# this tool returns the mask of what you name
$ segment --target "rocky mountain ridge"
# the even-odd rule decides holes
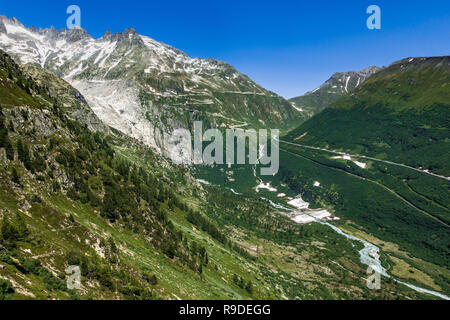
[[[191,58],[179,50],[145,36],[139,34],[133,29],[128,29],[121,33],[106,32],[102,38],[94,39],[84,29],[57,30],[53,28],[39,29],[26,27],[16,19],[0,16],[0,48],[4,50],[20,63],[41,67],[66,80],[82,94],[98,117],[106,124],[132,137],[136,138],[165,155],[180,154],[179,163],[189,162],[177,151],[178,142],[165,138],[178,128],[189,128],[193,120],[202,120],[210,126],[250,125],[254,127],[267,127],[285,129],[293,128],[306,119],[306,114],[295,109],[293,105],[274,93],[266,90],[226,63],[212,59]]]

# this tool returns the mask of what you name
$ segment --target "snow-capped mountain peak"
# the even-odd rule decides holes
[[[366,81],[369,77],[380,70],[382,69],[373,65],[360,71],[353,71],[336,73],[322,85],[314,90],[306,93],[305,95],[294,98],[290,100],[296,107],[307,112],[311,116],[318,113],[343,96],[349,93]]]
[[[321,86],[310,93],[314,93],[320,90],[327,89],[329,93],[347,93],[358,87],[360,85],[369,77],[380,70],[380,68],[375,66],[370,66],[360,71],[356,71],[342,72],[336,73],[328,80]]]
[[[194,113],[215,125],[235,125],[244,123],[276,127],[299,124],[302,116],[289,102],[260,86],[228,64],[212,59],[191,58],[182,51],[143,35],[138,34],[134,28],[127,29],[122,33],[112,33],[108,30],[101,38],[95,39],[82,29],[57,30],[53,28],[39,29],[26,27],[14,18],[9,19],[2,15],[0,19],[0,49],[4,50],[20,63],[40,66],[63,78],[80,91],[96,114],[103,122],[165,153],[173,154],[176,142],[167,143],[167,139],[163,138],[165,132],[169,132],[178,127],[188,127],[187,123]]]

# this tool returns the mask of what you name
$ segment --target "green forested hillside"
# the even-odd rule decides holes
[[[3,96],[0,113],[0,185],[2,191],[0,197],[0,276],[3,282],[1,298],[56,298],[149,299],[185,297],[263,297],[271,293],[257,283],[252,285],[253,277],[244,276],[244,264],[240,260],[245,251],[222,234],[218,243],[205,233],[196,234],[174,221],[179,216],[189,226],[184,215],[199,214],[177,195],[177,181],[189,188],[182,169],[177,169],[139,144],[122,136],[108,136],[103,133],[88,131],[87,126],[71,118],[71,110],[64,110],[50,94],[49,87],[40,86],[4,53],[0,60],[1,71],[0,80]],[[64,269],[70,265],[79,265],[82,271],[83,285],[81,292],[66,289]],[[224,278],[240,278],[239,284],[219,279]],[[220,271],[214,266],[225,257],[229,262],[220,262],[223,267]],[[140,153],[139,162],[129,157],[134,153]],[[123,148],[130,148],[131,152],[120,155]],[[190,293],[189,286],[198,288]],[[217,229],[212,224],[207,231]],[[217,279],[220,283],[216,283],[210,279]]]
[[[450,175],[448,156],[450,152],[449,116],[450,100],[450,57],[436,57],[434,58],[419,58],[402,60],[373,75],[362,85],[352,93],[342,98],[318,115],[308,121],[288,135],[285,139],[299,143],[323,147],[333,150],[338,150],[356,154],[361,154],[405,164],[446,176]]]
[[[449,57],[406,59],[394,64],[370,77],[362,86],[339,100],[333,105],[281,139],[280,172],[274,177],[257,177],[251,168],[240,167],[226,168],[206,168],[198,173],[201,178],[245,194],[255,193],[256,187],[260,182],[269,183],[273,190],[259,190],[256,195],[286,206],[285,199],[299,194],[315,208],[325,208],[341,219],[333,223],[343,230],[378,245],[384,255],[384,264],[391,275],[410,283],[448,293],[450,275],[448,271],[450,204],[449,192],[450,184],[447,178],[428,174],[425,170],[449,177],[448,157],[449,151]],[[388,162],[375,161],[382,158]],[[357,155],[372,156],[364,158]]]
[[[331,206],[346,222],[346,230],[353,230],[347,226],[352,224],[354,234],[367,233],[366,238],[376,242],[372,237],[388,242],[382,249],[392,258],[393,274],[426,282],[426,276],[413,276],[413,271],[408,275],[405,271],[405,264],[416,267],[432,277],[448,293],[448,273],[433,271],[448,265],[448,243],[450,215],[449,181],[445,177],[450,176],[448,156],[450,152],[450,57],[404,59],[372,75],[364,84],[300,126],[281,139],[292,144],[281,143],[281,174],[275,179],[288,185],[290,189],[300,193],[308,200],[320,206]],[[321,183],[320,188],[312,186],[315,180]],[[429,175],[428,171],[441,176]],[[409,254],[399,254],[399,250]],[[430,262],[435,266],[426,266]]]
[[[2,53],[0,63],[0,299],[287,299],[356,299],[367,298],[402,299],[427,297],[385,279],[382,291],[368,291],[364,281],[365,267],[359,263],[358,246],[327,228],[319,225],[299,226],[294,224],[258,198],[235,196],[231,191],[201,186],[185,168],[175,166],[138,142],[110,130],[92,132],[92,114],[86,113],[77,120],[77,108],[83,108],[83,101],[70,94],[64,102],[56,97],[68,87],[67,83],[50,81],[53,76],[34,69],[29,74]],[[67,290],[65,269],[71,265],[79,265],[82,271],[81,290]]]

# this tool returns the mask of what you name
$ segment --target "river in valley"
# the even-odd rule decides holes
[[[388,274],[386,270],[382,265],[378,258],[380,250],[377,246],[367,241],[346,233],[336,226],[322,219],[317,218],[308,214],[306,210],[302,209],[293,210],[279,205],[273,206],[279,209],[282,208],[290,211],[291,220],[295,214],[308,215],[312,218],[318,223],[320,223],[329,227],[339,234],[345,237],[350,240],[359,242],[363,244],[364,248],[359,251],[361,263],[370,267],[377,272],[383,276],[391,279],[396,282],[406,286],[409,288],[419,292],[432,295],[440,298],[446,300],[450,300],[450,297],[438,292],[426,289],[401,281],[396,279]],[[270,201],[272,205],[274,205],[272,201]]]

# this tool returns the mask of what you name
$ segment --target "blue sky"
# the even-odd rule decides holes
[[[450,55],[450,0],[430,0],[426,1],[410,0],[322,0],[308,1],[266,0],[190,1],[158,1],[148,0],[106,1],[92,0],[52,1],[48,0],[32,1],[0,1],[0,14],[16,17],[27,26],[64,28],[67,19],[66,8],[71,4],[80,5],[82,12],[82,27],[95,37],[101,37],[107,29],[116,32],[133,26],[140,33],[171,45],[186,52],[189,56],[205,58],[211,57],[228,62],[266,88],[288,98],[302,94],[317,87],[337,71],[359,70],[371,65],[384,66],[404,57]],[[382,30],[368,30],[366,26],[366,8],[372,4],[380,6],[382,13]]]

